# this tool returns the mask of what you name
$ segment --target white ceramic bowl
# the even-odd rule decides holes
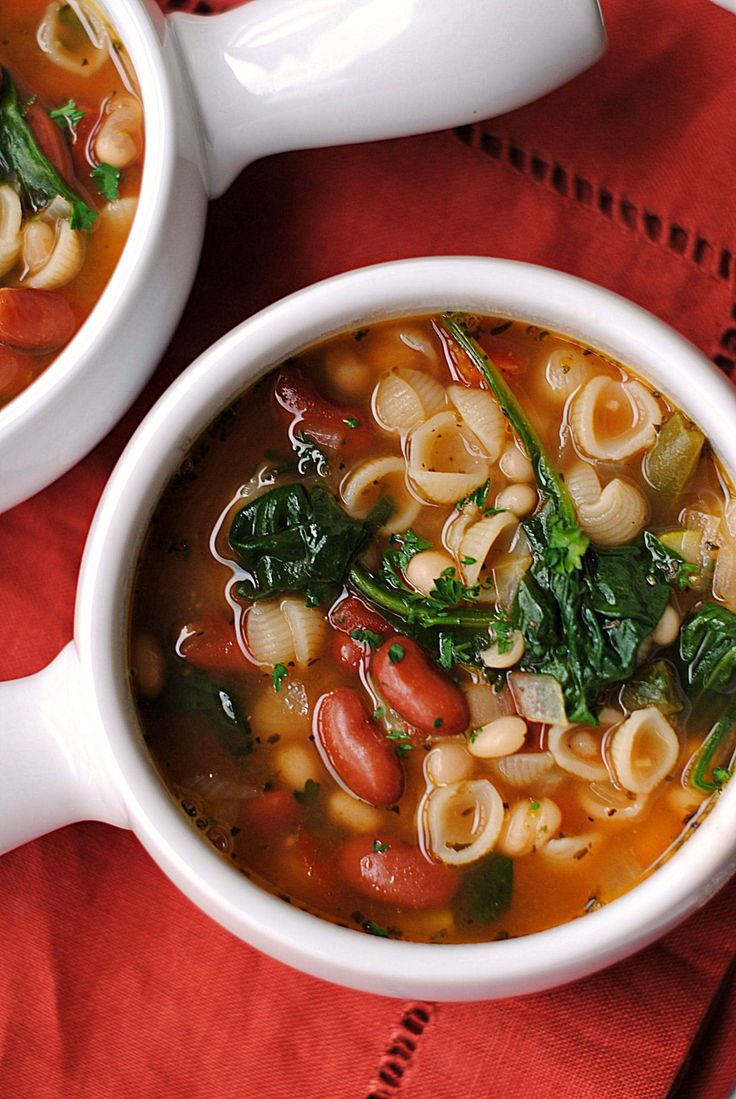
[[[145,384],[173,332],[194,277],[204,228],[207,198],[221,194],[245,165],[265,155],[291,149],[392,137],[466,123],[517,107],[581,72],[603,52],[606,36],[596,0],[513,0],[395,0],[255,0],[231,12],[210,18],[176,14],[165,19],[152,0],[99,0],[126,47],[138,75],[145,110],[146,152],[138,211],[120,262],[89,318],[56,360],[33,384],[0,411],[0,512],[28,497],[70,468],[106,434]]]
[[[479,945],[423,945],[379,939],[329,924],[281,902],[236,873],[194,831],[155,773],[134,716],[126,669],[126,613],[133,570],[149,518],[165,484],[199,433],[240,391],[292,353],[331,333],[357,328],[378,318],[457,309],[521,318],[575,337],[629,365],[675,401],[701,425],[728,469],[736,471],[736,393],[714,366],[669,327],[618,296],[559,272],[508,261],[461,257],[412,260],[358,270],[307,288],[266,309],[225,336],[191,366],[157,403],[127,447],[100,502],[86,547],[79,584],[74,640],[43,673],[0,687],[0,851],[76,819],[95,818],[133,829],[157,863],[190,898],[235,934],[289,964],[335,982],[393,996],[453,1000],[510,996],[539,990],[581,977],[628,955],[659,936],[708,899],[733,871],[736,846],[736,783],[727,788],[708,817],[673,858],[629,894],[573,923],[520,939]]]

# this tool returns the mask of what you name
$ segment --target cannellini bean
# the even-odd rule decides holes
[[[424,767],[425,776],[430,784],[437,787],[449,785],[460,782],[470,777],[473,770],[473,761],[464,745],[457,743],[444,743],[436,746],[425,756]]]
[[[138,158],[142,143],[142,108],[138,99],[131,95],[116,95],[108,103],[106,109],[106,117],[95,139],[95,156],[99,163],[106,163],[117,169],[126,168]]]
[[[329,795],[327,806],[330,816],[340,825],[357,833],[378,833],[381,825],[385,819],[380,810],[354,797],[342,790],[335,790]]]
[[[515,715],[509,715],[491,721],[472,734],[468,746],[468,751],[474,756],[485,759],[506,756],[518,751],[523,745],[527,731],[526,721]]]
[[[656,645],[670,645],[677,638],[680,628],[680,615],[674,606],[670,604],[665,609],[652,635],[652,639]]]
[[[520,517],[530,514],[538,504],[538,494],[535,488],[529,483],[515,483],[508,486],[498,494],[494,506],[507,510]]]
[[[319,781],[320,775],[319,762],[316,755],[312,749],[306,745],[292,742],[279,747],[276,753],[276,768],[282,781],[294,789],[302,790],[309,779],[315,782]]]
[[[510,480],[516,482],[534,482],[534,473],[530,460],[517,446],[512,444],[504,450],[499,461],[501,472]]]
[[[563,815],[555,802],[548,798],[537,799],[525,798],[512,805],[498,841],[498,849],[510,857],[519,857],[541,848],[552,839],[560,826]]]
[[[406,579],[415,589],[426,596],[434,589],[436,580],[445,570],[455,568],[455,563],[447,554],[433,550],[424,550],[411,558],[406,569]]]
[[[498,641],[492,641],[488,648],[484,649],[480,655],[483,662],[487,667],[495,669],[504,669],[512,667],[520,661],[525,651],[525,646],[523,636],[520,631],[514,630],[511,634],[511,646],[504,651],[500,650]]]
[[[166,663],[164,651],[157,639],[151,633],[144,633],[136,636],[132,644],[131,661],[133,677],[139,693],[143,698],[152,699],[158,697],[164,689],[166,678]]]

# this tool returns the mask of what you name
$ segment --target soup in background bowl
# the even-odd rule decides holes
[[[100,296],[120,256],[132,222],[140,190],[144,142],[142,101],[133,67],[117,33],[94,4],[43,0],[5,0],[0,45],[0,408],[37,378],[78,330]]]
[[[292,905],[375,935],[435,943],[477,942],[533,933],[599,909],[651,874],[696,829],[730,774],[736,712],[732,695],[736,649],[736,553],[733,488],[699,428],[663,394],[606,356],[537,325],[497,316],[438,314],[369,324],[293,355],[221,413],[182,461],[156,509],[139,564],[131,613],[132,680],[145,741],[167,786],[194,828],[239,871]]]
[[[0,740],[0,841],[4,850],[73,819],[98,819],[131,828],[170,878],[210,915],[249,943],[311,974],[375,993],[453,1000],[519,995],[564,983],[610,964],[652,941],[709,898],[733,871],[736,800],[728,778],[731,640],[726,555],[736,402],[731,386],[701,354],[661,322],[619,297],[558,272],[506,261],[457,257],[399,262],[345,274],[292,295],[235,329],[192,365],[159,401],[131,441],[106,487],[90,532],[79,581],[74,641],[37,677],[0,686],[7,735]],[[376,457],[392,462],[362,481],[357,471]],[[429,553],[449,556],[442,568],[418,569]],[[130,681],[131,635],[135,641],[135,699]],[[719,523],[704,533],[694,512]],[[612,454],[611,442],[637,452]],[[682,501],[670,512],[666,492]]]

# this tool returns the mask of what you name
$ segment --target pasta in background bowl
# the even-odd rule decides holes
[[[71,686],[64,751],[85,764],[15,783],[0,821],[5,847],[77,815],[130,825],[174,882],[225,926],[284,961],[326,978],[375,992],[446,999],[504,996],[538,990],[590,973],[651,941],[711,895],[733,870],[734,795],[728,781],[731,583],[717,559],[728,540],[734,394],[712,365],[666,326],[620,298],[559,273],[504,261],[451,258],[410,261],[350,273],[296,294],[235,329],[188,370],[152,411],[123,456],[99,507],[85,555],[77,605],[76,640],[41,676],[2,689],[7,710],[21,726],[62,679]],[[321,530],[327,514],[332,525],[321,566],[277,549],[297,529]],[[142,738],[128,687],[127,613],[133,620]],[[22,742],[37,759],[49,733],[35,725]],[[43,820],[22,818],[17,807],[28,801],[45,804]],[[208,463],[219,468],[223,498],[213,500]],[[548,643],[564,612],[574,629]],[[698,709],[713,690],[725,712]],[[234,396],[259,383],[250,397],[229,412]],[[382,483],[391,487],[394,508],[381,507]],[[279,570],[286,560],[300,572],[285,583]],[[695,788],[673,782],[684,766]],[[314,661],[328,636],[334,655]],[[683,818],[698,824],[683,844]],[[1,772],[19,773],[10,753]],[[328,589],[345,583],[348,600]],[[725,715],[724,736],[710,735]]]

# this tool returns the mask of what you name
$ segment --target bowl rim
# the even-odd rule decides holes
[[[75,617],[75,635],[88,691],[103,731],[114,779],[125,800],[134,832],[165,872],[197,904],[235,934],[275,957],[309,973],[369,992],[445,1000],[493,998],[543,990],[594,972],[653,941],[713,895],[735,869],[736,782],[724,790],[701,825],[663,866],[625,895],[580,919],[523,938],[478,944],[438,945],[379,939],[328,922],[286,904],[237,873],[202,841],[165,789],[143,745],[127,683],[124,648],[127,609],[136,554],[160,491],[193,441],[221,409],[286,356],[334,332],[356,328],[381,317],[414,315],[455,308],[526,319],[579,339],[626,364],[659,387],[702,426],[726,467],[736,472],[736,433],[727,426],[736,420],[736,392],[710,361],[666,324],[621,296],[565,273],[515,261],[477,257],[445,256],[396,261],[351,271],[314,284],[266,308],[222,337],[185,370],[146,416],[116,466],[94,517],[83,559]]]
[[[152,12],[143,0],[94,0],[124,43],[138,82],[143,103],[146,142],[140,192],[132,224],[119,259],[94,306],[70,341],[42,373],[15,397],[0,408],[0,437],[26,426],[37,415],[60,400],[66,388],[79,373],[94,368],[94,360],[100,349],[100,335],[114,326],[111,318],[122,311],[125,299],[147,274],[157,255],[165,221],[166,205],[173,186],[176,145],[174,101]]]

